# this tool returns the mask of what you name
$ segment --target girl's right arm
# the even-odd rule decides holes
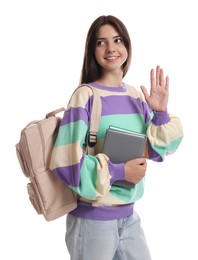
[[[85,141],[89,126],[90,114],[92,106],[92,97],[90,91],[82,87],[76,92],[72,98],[70,105],[66,111],[60,125],[58,133],[52,154],[50,168],[55,175],[61,179],[64,183],[70,187],[82,197],[90,200],[94,200],[108,193],[113,182],[118,179],[124,179],[124,164],[114,164],[110,163],[108,157],[104,154],[100,153],[94,156],[85,154]]]

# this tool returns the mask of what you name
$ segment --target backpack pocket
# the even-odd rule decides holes
[[[76,194],[62,181],[57,177],[48,169],[41,168],[35,172],[34,180],[31,181],[32,183],[35,182],[35,189],[36,195],[38,192],[38,198],[41,204],[41,208],[44,215],[49,219],[54,218],[57,213],[62,215],[72,210],[76,207]]]
[[[30,200],[33,206],[39,215],[40,214],[42,213],[38,197],[35,191],[34,187],[32,183],[28,183],[27,185],[27,189],[29,197]]]

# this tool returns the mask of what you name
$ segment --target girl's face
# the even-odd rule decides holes
[[[104,73],[107,72],[114,72],[112,73],[119,72],[119,74],[122,70],[122,66],[123,64],[127,59],[128,55],[126,47],[125,47],[121,37],[114,28],[113,26],[107,24],[100,27],[97,37],[95,51],[95,56],[97,61],[102,68]]]

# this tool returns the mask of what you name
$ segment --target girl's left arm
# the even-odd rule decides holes
[[[150,94],[149,94],[144,86],[141,86],[141,89],[144,95],[146,101],[149,107],[153,112],[151,114],[151,120],[147,130],[147,134],[149,142],[148,149],[148,158],[158,161],[162,161],[167,154],[174,153],[177,149],[183,137],[183,133],[181,121],[177,116],[171,115],[167,113],[167,108],[169,93],[169,76],[164,77],[164,70],[158,66],[156,68],[156,76],[153,69],[151,69],[150,76],[151,85]]]

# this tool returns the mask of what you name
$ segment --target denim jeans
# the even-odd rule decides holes
[[[145,237],[143,230],[140,224],[140,219],[137,213],[135,211],[133,215],[128,217],[117,220],[105,221],[101,221],[77,218],[69,214],[67,216],[66,239],[66,244],[70,255],[72,260],[151,260],[151,258]]]

